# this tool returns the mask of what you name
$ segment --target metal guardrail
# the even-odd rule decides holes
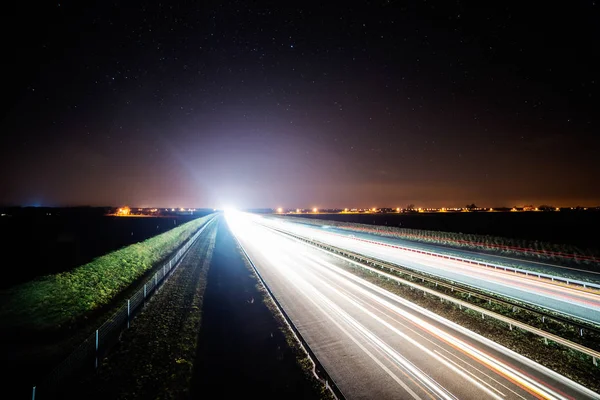
[[[525,304],[517,298],[514,299],[517,303],[502,299],[511,298],[509,296],[498,294],[496,296],[486,295],[486,291],[466,284],[455,282],[451,279],[436,277],[409,267],[401,266],[400,265],[355,253],[327,244],[319,242],[324,245],[331,247],[348,254],[352,257],[359,257],[364,260],[370,260],[376,263],[388,266],[392,266],[399,272],[410,275],[416,278],[429,281],[437,286],[445,287],[477,297],[487,301],[491,300],[496,303],[519,308],[539,315],[545,318],[550,318],[562,323],[574,326],[583,335],[583,329],[600,334],[600,329],[594,323],[581,318],[561,316],[561,312],[550,309],[546,312],[542,311],[543,307]]]
[[[500,269],[538,278],[543,278],[568,284],[573,284],[588,288],[600,289],[600,284],[562,277],[548,274],[540,273],[518,268],[491,263],[484,262],[433,252],[397,245],[376,241],[361,238],[353,237],[351,239],[384,246],[418,253],[458,261],[460,261],[496,269]],[[330,234],[348,238],[348,236],[332,233],[328,233]]]
[[[40,395],[44,398],[52,398],[60,388],[64,381],[82,371],[93,371],[99,367],[99,361],[112,344],[117,340],[120,333],[125,329],[129,328],[130,322],[138,310],[153,294],[157,292],[163,282],[177,267],[189,249],[209,225],[215,221],[215,217],[212,217],[191,237],[179,248],[173,256],[160,267],[155,268],[155,273],[142,285],[138,289],[113,315],[100,326],[45,377],[40,384],[32,387],[31,396],[32,400],[38,399]]]
[[[534,334],[543,338],[546,344],[549,340],[568,348],[574,350],[591,357],[594,366],[598,366],[600,358],[600,352],[568,340],[556,335],[531,326],[524,323],[477,306],[473,304],[444,294],[437,291],[371,267],[362,264],[344,255],[351,252],[326,244],[270,227],[267,227],[310,244],[320,249],[332,252],[336,255],[341,256],[362,267],[400,283],[433,295],[441,299],[452,303],[458,305],[461,311],[463,307],[480,313],[482,317],[486,316],[508,324],[510,331],[515,327]],[[385,268],[387,263],[364,256],[355,254],[359,259],[380,265]]]
[[[304,339],[296,327],[293,322],[272,292],[246,251],[235,235],[233,235],[248,262],[257,276],[263,286],[266,290],[269,296],[280,312],[296,338],[304,350],[310,357],[315,367],[314,373],[319,379],[324,381],[326,388],[329,389],[338,400],[345,400],[345,397],[333,379],[328,373],[308,344]]]
[[[337,252],[343,252],[354,258],[359,258],[363,260],[371,260],[380,264],[392,265],[400,272],[408,274],[419,279],[426,280],[434,284],[450,288],[457,291],[466,293],[485,300],[491,300],[499,304],[507,305],[525,310],[539,315],[543,318],[549,318],[559,322],[573,326],[578,330],[581,336],[583,336],[583,329],[600,334],[600,328],[593,322],[581,318],[562,316],[561,312],[553,309],[547,309],[534,305],[525,304],[517,298],[513,299],[506,295],[496,294],[495,297],[489,295],[485,295],[486,291],[466,284],[454,282],[453,280],[425,273],[415,269],[370,257],[333,246],[322,242],[318,242],[300,235],[294,234],[271,226],[263,225],[271,229],[276,230],[288,235],[294,236],[302,240],[315,242],[321,245],[329,246]],[[418,251],[423,254],[437,255],[443,258],[459,260],[473,264],[490,266],[489,265],[478,263],[477,261],[442,255],[437,253],[422,251],[416,249],[406,248],[407,250]],[[373,243],[404,249],[404,247],[373,241]],[[498,269],[505,269],[511,267],[498,266]],[[529,271],[531,276],[535,277],[537,274]],[[506,299],[514,300],[516,302],[512,302]],[[334,233],[328,233],[334,235],[338,235]],[[338,236],[345,237],[343,234]],[[369,241],[364,239],[357,239],[362,240]]]
[[[425,231],[438,234],[438,236],[410,233],[405,231],[424,231],[421,229],[415,229],[399,228],[400,232],[394,230],[380,229],[384,226],[356,223],[350,223],[359,226],[338,225],[349,223],[341,221],[321,219],[291,217],[286,215],[285,218],[298,221],[305,224],[314,225],[320,225],[316,221],[333,223],[331,225],[341,230],[358,231],[377,234],[378,235],[406,240],[424,240],[427,244],[431,240],[441,240],[478,247],[484,247],[488,249],[515,251],[532,255],[540,255],[552,257],[557,257],[570,260],[582,260],[596,262],[600,261],[597,256],[590,256],[581,254],[567,253],[545,250],[540,250],[515,246],[500,245],[489,243],[475,242],[467,240],[452,239],[440,237],[439,234],[446,234],[450,232]]]

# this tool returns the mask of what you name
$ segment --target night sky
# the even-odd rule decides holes
[[[600,73],[600,5],[593,1],[552,2],[460,1],[273,2],[229,1],[163,2],[110,1],[18,2],[3,11],[2,35],[3,93],[0,152],[0,205],[115,205],[174,207],[345,207],[462,206],[473,202],[481,206],[520,206],[525,204],[600,205]]]

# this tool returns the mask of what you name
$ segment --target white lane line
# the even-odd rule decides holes
[[[362,293],[367,297],[405,317],[405,318],[413,321],[431,334],[452,345],[491,368],[513,381],[518,382],[520,386],[546,397],[564,399],[564,397],[550,388],[541,384],[488,354],[440,329],[420,318],[402,309],[373,293],[378,293],[394,300],[398,303],[403,304],[417,311],[422,308],[404,299],[327,262],[323,260],[323,265],[328,266],[330,274],[338,273],[362,285],[354,284],[358,293]],[[429,349],[407,336],[389,323],[365,308],[357,304],[366,313],[374,318],[394,332],[412,342],[425,352],[430,353]],[[445,319],[431,312],[430,318],[442,323]],[[373,292],[364,288],[369,287]]]
[[[319,279],[330,282],[330,285],[339,288],[338,290],[359,303],[372,308],[379,313],[390,319],[402,327],[412,332],[439,349],[458,359],[469,367],[475,370],[489,379],[520,397],[517,393],[489,375],[477,368],[473,365],[462,359],[431,339],[425,336],[420,332],[414,329],[410,326],[395,318],[387,314],[384,310],[380,310],[375,306],[366,302],[362,299],[348,291],[342,288],[340,284],[334,282],[330,277],[326,277],[317,271],[314,272],[319,275]],[[492,386],[480,377],[477,376],[462,366],[448,359],[436,350],[433,351],[445,358],[454,365],[481,382],[483,384],[489,387],[504,396],[507,396]],[[342,283],[347,283],[343,279]]]
[[[356,301],[372,308],[383,315],[392,320],[399,325],[409,330],[442,351],[457,359],[470,368],[475,370],[487,378],[513,393],[517,396],[523,398],[523,397],[496,379],[482,371],[475,366],[462,359],[456,355],[424,335],[410,326],[385,313],[385,311],[380,310],[351,293],[341,287],[340,284],[334,282],[329,278],[319,274],[320,279],[327,280],[331,285],[339,288],[339,290]],[[458,364],[442,354],[435,349],[434,352],[443,357],[455,366],[471,376],[498,393],[503,396],[506,397],[504,393],[494,387],[480,377],[474,374],[463,366]]]
[[[417,341],[396,328],[380,317],[373,313],[353,299],[348,297],[340,291],[330,285],[328,285],[332,291],[337,292],[340,296],[363,312],[364,314],[369,316],[390,330],[410,343],[423,352],[444,365],[455,373],[479,388],[495,399],[501,399],[498,395],[490,390],[484,385],[467,374],[461,369],[456,367],[452,364],[440,357]],[[418,320],[418,317],[404,312],[404,315],[407,319],[414,318]],[[366,291],[354,284],[358,290]],[[382,304],[385,308],[385,304]]]

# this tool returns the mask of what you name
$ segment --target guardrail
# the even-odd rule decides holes
[[[469,285],[455,282],[449,279],[445,280],[451,282],[451,286],[443,283],[445,278],[440,278],[437,280],[429,275],[418,270],[403,266],[403,269],[410,271],[412,275],[425,279],[435,284],[455,288],[464,287],[463,291],[477,296],[486,300],[491,299],[498,303],[502,303],[517,307],[537,314],[545,318],[551,318],[557,321],[571,325],[575,327],[583,337],[583,329],[596,332],[600,335],[600,329],[597,324],[584,318],[566,317],[562,317],[560,311],[548,309],[534,305],[530,306],[517,299],[505,295],[495,294],[496,298],[485,295],[486,291],[473,287]],[[510,271],[531,277],[543,278],[558,282],[580,284],[585,289],[592,289],[597,290],[600,286],[592,283],[569,279],[507,266],[484,262],[453,256],[382,242],[348,236],[331,232],[327,232],[327,234],[347,239],[351,239],[423,254],[444,258],[506,271]],[[264,225],[266,227],[280,231],[286,234],[293,235],[304,240],[304,236],[293,234],[289,232],[272,226]],[[393,265],[397,264],[372,258],[378,262]],[[510,299],[519,303],[514,303],[500,299]],[[350,254],[356,254],[347,250],[343,250]],[[359,255],[363,258],[367,258],[367,256]],[[332,247],[336,246],[328,245]]]
[[[465,262],[496,269],[500,269],[538,278],[542,278],[565,283],[578,285],[584,288],[589,288],[600,289],[600,284],[562,277],[548,274],[540,273],[518,268],[491,263],[483,262],[454,256],[446,255],[439,253],[422,250],[404,246],[397,245],[376,241],[354,237],[349,238],[348,236],[332,233],[330,232],[329,234],[351,239],[399,249],[442,258]]]
[[[92,371],[99,368],[99,361],[109,348],[118,338],[119,334],[130,326],[130,322],[136,313],[153,294],[157,292],[164,281],[178,266],[189,249],[209,225],[215,221],[215,216],[209,220],[190,238],[176,252],[173,256],[160,267],[156,268],[154,274],[142,285],[138,289],[110,318],[101,325],[57,366],[37,385],[32,387],[31,400],[37,400],[39,396],[52,398],[60,388],[65,379],[84,371]]]
[[[408,240],[423,240],[427,241],[434,240],[463,244],[474,247],[483,247],[491,249],[513,251],[535,255],[539,255],[562,258],[572,260],[581,260],[595,262],[600,262],[599,256],[591,256],[587,255],[546,250],[542,250],[513,246],[495,244],[448,238],[442,235],[450,232],[441,232],[429,231],[434,234],[428,235],[405,232],[409,230],[415,231],[415,229],[399,228],[402,231],[396,231],[385,229],[373,228],[369,227],[376,225],[355,224],[360,226],[354,226],[340,225],[348,222],[320,219],[309,219],[285,216],[286,218],[301,221],[301,223],[316,225],[313,221],[328,222],[337,228],[352,231],[360,231],[370,233],[374,233],[378,235]]]
[[[328,373],[317,357],[311,349],[298,330],[291,319],[272,292],[246,251],[235,235],[233,235],[242,252],[263,286],[266,290],[269,296],[280,312],[296,338],[304,350],[310,357],[314,365],[315,369],[313,372],[317,378],[324,381],[326,388],[330,390],[337,399],[344,400],[345,397],[335,382]]]
[[[563,338],[554,334],[550,333],[497,313],[477,306],[473,304],[444,294],[437,291],[407,280],[360,263],[342,254],[352,253],[334,246],[270,227],[268,228],[292,237],[324,250],[329,251],[371,271],[402,284],[430,294],[436,296],[442,300],[447,301],[459,306],[459,309],[472,310],[481,314],[483,319],[486,316],[497,320],[506,323],[511,331],[515,327],[531,333],[543,338],[547,345],[549,340],[590,357],[594,366],[598,366],[600,358],[600,352]],[[368,257],[356,254],[358,259],[380,265],[391,270],[388,263]]]

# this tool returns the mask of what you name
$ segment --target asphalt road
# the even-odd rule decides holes
[[[347,399],[523,399],[532,398],[573,399],[600,398],[597,394],[511,351],[353,275],[338,267],[343,260],[277,233],[238,215],[228,215],[228,221],[232,230],[252,260],[267,284],[306,341]]]
[[[336,246],[354,252],[458,282],[525,302],[579,318],[600,325],[600,295],[597,291],[583,290],[579,287],[550,282],[549,280],[530,277],[453,260],[416,253],[383,245],[390,242],[376,235],[361,234],[340,230],[294,223],[289,221],[260,219],[261,223],[265,223],[286,231]],[[378,243],[367,242],[360,239],[367,239]],[[486,257],[479,253],[480,258]],[[495,262],[491,258],[489,262]]]

